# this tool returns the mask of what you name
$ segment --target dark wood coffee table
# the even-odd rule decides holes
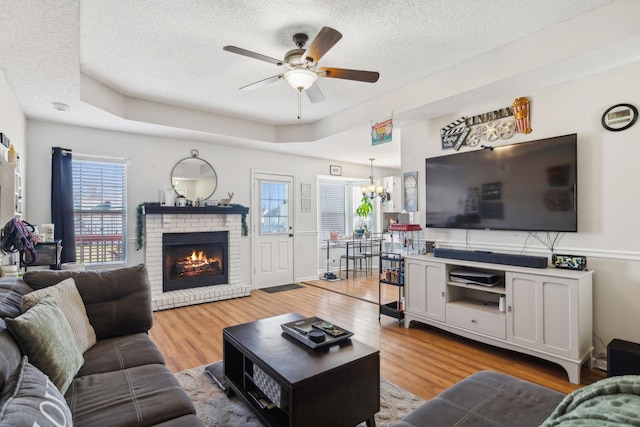
[[[264,423],[270,426],[347,426],[352,427],[364,421],[371,427],[375,426],[374,414],[379,411],[380,389],[379,351],[353,339],[348,339],[324,348],[311,349],[283,332],[280,325],[304,318],[301,314],[291,313],[223,329],[224,373],[228,386],[244,400]],[[257,381],[264,390],[265,375],[272,389],[279,390],[281,398],[276,407],[265,408],[254,398]]]

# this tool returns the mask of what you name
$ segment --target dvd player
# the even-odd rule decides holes
[[[451,281],[462,283],[475,284],[490,287],[503,283],[503,275],[496,273],[476,270],[468,269],[457,269],[451,271],[449,275]]]

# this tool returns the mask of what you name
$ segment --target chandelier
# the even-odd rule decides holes
[[[380,185],[376,185],[374,181],[373,168],[373,164],[374,158],[370,158],[371,165],[370,168],[370,177],[369,175],[370,183],[367,185],[363,185],[360,187],[362,194],[370,199],[374,199],[376,197],[380,197],[383,202],[389,199],[389,195],[385,188]]]

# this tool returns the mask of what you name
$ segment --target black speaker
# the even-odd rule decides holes
[[[441,248],[437,248],[433,250],[435,257],[447,258],[480,262],[518,266],[534,268],[547,268],[548,264],[548,258],[546,257],[519,255],[505,254],[482,251],[471,251]]]
[[[613,339],[607,346],[607,377],[626,375],[640,375],[640,344],[635,343],[618,339]]]

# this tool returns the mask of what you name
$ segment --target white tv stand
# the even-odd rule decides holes
[[[591,365],[592,343],[592,271],[575,271],[552,268],[540,269],[433,257],[429,255],[406,255],[405,260],[405,327],[409,327],[412,320],[428,324],[464,337],[499,347],[531,355],[557,363],[566,370],[570,382],[580,385],[580,368],[586,361]],[[488,287],[449,281],[449,273],[456,268],[475,269],[504,275],[504,283],[494,287]],[[505,313],[500,311],[498,303],[500,295],[506,295]]]

